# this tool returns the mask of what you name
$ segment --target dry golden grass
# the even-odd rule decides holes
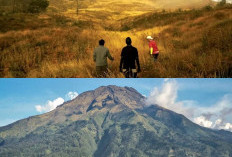
[[[165,15],[159,15],[165,17],[160,20],[166,21],[170,20],[165,24],[159,25],[156,20],[149,20],[160,14],[147,14],[138,18],[130,18],[119,21],[110,22],[105,24],[93,23],[91,26],[86,23],[81,23],[77,21],[76,16],[66,18],[62,16],[54,16],[50,13],[41,15],[33,19],[36,26],[36,20],[43,24],[46,23],[43,27],[30,26],[29,28],[25,26],[21,29],[15,30],[13,28],[5,33],[0,33],[0,77],[42,77],[55,78],[59,77],[64,78],[91,78],[96,77],[95,68],[92,55],[95,47],[98,46],[98,40],[103,39],[106,41],[106,45],[110,50],[110,52],[115,59],[113,62],[109,61],[109,77],[116,78],[124,76],[119,72],[119,68],[121,49],[125,46],[125,37],[132,37],[132,45],[138,48],[142,72],[139,75],[139,77],[226,77],[232,77],[232,60],[231,35],[232,31],[231,26],[231,8],[223,8],[210,11],[192,12],[184,12],[172,15],[175,20],[170,22],[171,19]],[[154,63],[150,57],[148,51],[148,44],[146,40],[146,35],[151,35],[155,37],[161,52],[158,61]],[[128,22],[133,25],[128,31],[119,31],[118,28],[123,28]],[[113,24],[118,26],[111,29],[103,29]],[[133,19],[134,23],[130,23]]]

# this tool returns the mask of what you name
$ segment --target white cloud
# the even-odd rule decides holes
[[[226,0],[226,3],[230,3],[231,5],[232,1],[232,0]],[[216,2],[221,2],[223,0],[212,0]]]
[[[40,105],[36,105],[35,107],[37,111],[41,113],[44,112],[49,112],[55,109],[56,109],[56,107],[64,103],[64,99],[60,97],[52,101],[49,100],[44,106]]]
[[[230,123],[226,123],[224,129],[232,131],[232,124]]]
[[[199,116],[201,117],[194,118],[194,121],[195,123],[204,127],[206,127],[221,130],[219,129],[229,130],[227,131],[232,131],[232,124],[230,123],[225,123],[222,119],[218,119],[214,122],[209,120],[207,120],[207,118],[203,116]]]
[[[222,124],[222,120],[221,119],[217,119],[214,124],[213,127],[214,128],[220,128],[220,127]]]
[[[78,95],[78,93],[76,92],[69,92],[66,94],[66,98],[70,99],[71,100],[75,99]]]
[[[199,107],[202,105],[199,105],[197,101],[191,100],[177,101],[178,95],[178,91],[179,87],[177,81],[172,79],[165,79],[163,84],[161,88],[160,89],[156,87],[152,90],[150,94],[147,98],[147,105],[156,104],[160,106],[181,114],[185,115],[188,118],[194,122],[202,126],[215,129],[223,129],[227,130],[232,131],[232,123],[228,122],[228,121],[232,120],[232,94],[228,94],[226,95],[220,100],[213,105],[208,107]]]
[[[178,91],[178,83],[173,79],[167,79],[169,80],[165,80],[163,85],[162,85],[161,89],[159,89],[156,87],[151,91],[150,95],[147,99],[147,103],[148,105],[155,104],[184,115],[188,117],[192,117],[195,109],[192,107],[191,106],[196,102],[187,100],[185,101],[177,101]]]
[[[211,127],[211,128],[216,129],[222,129],[232,131],[231,123],[229,123],[227,122],[232,120],[232,96],[231,94],[227,94],[220,100],[212,106],[208,107],[203,107],[198,109],[198,115],[200,115],[206,118],[206,120],[210,121],[214,124]],[[204,126],[203,124],[202,126]]]
[[[178,90],[177,84],[175,80],[169,80],[171,81],[165,80],[165,82],[160,90],[156,86],[153,90],[150,94],[150,95],[147,100],[147,103],[150,104],[159,104],[161,106],[168,108],[169,106],[174,104],[177,96],[177,88]]]
[[[213,124],[214,123],[208,120],[203,116],[199,116],[201,117],[194,118],[194,122],[202,126],[210,128],[210,126],[211,128]]]
[[[47,101],[48,102],[44,105],[36,105],[35,107],[37,112],[43,113],[45,112],[49,112],[57,108],[57,106],[58,106],[64,103],[66,101],[61,97],[58,98],[52,101],[51,100]],[[71,100],[75,99],[78,95],[78,93],[76,92],[68,92],[65,96],[66,100]]]

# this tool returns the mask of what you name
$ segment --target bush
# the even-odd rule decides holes
[[[226,0],[220,0],[222,1],[218,3],[217,6],[218,7],[222,7],[226,5]]]
[[[122,31],[128,31],[132,29],[128,26],[126,25],[122,27],[121,30]]]
[[[208,5],[204,7],[203,10],[208,11],[209,11],[213,10],[212,6]]]
[[[190,19],[193,20],[202,16],[202,11],[200,10],[194,10],[194,8],[191,12],[191,14]]]
[[[49,5],[49,1],[47,0],[32,0],[30,4],[29,3],[28,12],[33,13],[38,13],[46,10],[46,9]]]

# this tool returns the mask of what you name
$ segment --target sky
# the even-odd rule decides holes
[[[93,90],[101,86],[112,85],[133,87],[142,94],[147,97],[146,101],[147,105],[156,104],[184,115],[194,122],[205,127],[216,129],[224,129],[232,132],[232,79],[0,79],[0,126],[4,126],[21,119],[27,118],[31,116],[42,114],[53,110],[58,106],[62,104],[66,101],[74,99],[76,97],[81,93],[89,90]]]

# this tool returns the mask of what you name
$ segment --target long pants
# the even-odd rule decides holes
[[[96,66],[96,71],[98,79],[99,78],[105,78],[107,76],[108,72],[107,66]]]
[[[155,62],[158,58],[159,54],[160,53],[156,54],[152,54],[152,55],[154,59]]]
[[[123,71],[125,78],[137,78],[137,70],[135,69],[123,69]]]

